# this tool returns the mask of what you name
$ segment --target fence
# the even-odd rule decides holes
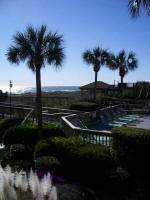
[[[99,115],[104,114],[107,112],[112,112],[118,110],[124,109],[124,105],[116,105],[114,106],[113,106],[101,109],[94,112],[87,112],[85,113],[77,111],[64,109],[43,107],[42,109],[42,113],[43,121],[48,122],[57,122],[61,123],[64,131],[67,137],[72,136],[81,136],[84,140],[85,141],[96,144],[101,144],[106,145],[110,147],[111,143],[111,131],[101,130],[90,130],[88,127],[91,122],[95,121],[100,124],[100,121],[96,121],[99,117]],[[0,103],[0,112],[1,114],[10,115],[10,109],[11,107],[11,109],[12,115],[16,115],[15,114],[24,119],[23,122],[24,123],[28,121],[34,122],[35,120],[35,110],[34,106],[22,105],[16,105],[14,104],[10,107],[10,105],[8,104],[4,104]]]
[[[30,105],[15,104],[11,104],[11,107],[9,103],[0,103],[0,113],[2,117],[9,117],[11,112],[11,116],[17,116],[25,120],[22,121],[24,122],[28,122],[26,121],[35,122],[36,120],[35,107]],[[42,113],[43,121],[48,122],[56,122],[61,123],[61,117],[70,115],[71,114],[78,114],[82,112],[71,110],[55,108],[51,108],[43,107],[42,109]]]
[[[111,140],[111,132],[109,131],[103,131],[91,130],[87,128],[88,122],[89,124],[91,120],[93,115],[95,115],[95,113],[83,113],[81,114],[76,115],[78,114],[71,115],[64,117],[62,117],[62,122],[61,122],[63,127],[64,133],[65,131],[66,136],[81,136],[85,141],[96,144],[101,144],[105,145],[110,146]]]

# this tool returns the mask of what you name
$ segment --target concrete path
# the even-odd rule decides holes
[[[144,115],[146,116],[142,116],[139,118],[140,122],[134,125],[128,126],[130,127],[134,127],[138,128],[149,129],[150,131],[150,115]]]

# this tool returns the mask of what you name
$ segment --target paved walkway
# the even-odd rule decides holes
[[[133,127],[140,128],[149,129],[150,131],[150,115],[144,115],[146,116],[142,116],[139,118],[140,122],[134,125],[129,126],[131,127]]]

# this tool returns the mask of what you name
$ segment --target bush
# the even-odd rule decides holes
[[[65,137],[65,135],[62,129],[62,128],[61,124],[55,123],[48,123],[44,125],[43,128],[42,134],[40,135],[40,139],[46,139],[50,137],[54,137],[58,136]]]
[[[25,146],[21,144],[14,144],[10,146],[10,156],[11,160],[12,160],[14,161],[23,159],[24,160],[32,160],[33,158],[33,154],[32,150],[29,146]]]
[[[21,144],[29,146],[33,148],[37,141],[38,135],[38,131],[36,127],[31,125],[23,124],[24,125],[14,126],[16,127],[11,127],[5,131],[4,135],[3,136],[3,142],[6,148],[10,148],[11,145],[16,144]]]
[[[99,107],[99,105],[95,103],[91,102],[74,102],[76,103],[73,103],[70,105],[70,109],[74,110],[83,111],[88,111],[86,112],[90,111],[94,111],[98,109]]]
[[[94,180],[95,177],[100,177],[100,178],[104,177],[108,177],[115,167],[115,163],[112,158],[109,154],[109,150],[108,147],[100,145],[90,144],[86,143],[81,139],[83,138],[75,137],[63,138],[59,137],[55,137],[53,138],[49,138],[49,140],[45,141],[41,141],[36,145],[35,150],[35,157],[46,156],[53,156],[57,157],[61,164],[62,164],[63,168],[67,173],[68,174],[69,172],[75,176],[77,176],[86,179]]]
[[[88,179],[93,180],[96,178],[108,178],[115,168],[115,163],[112,158],[109,154],[109,150],[108,147],[102,145],[90,144],[86,144],[77,148],[71,149],[71,152],[67,163],[70,168],[73,169],[78,176],[82,177],[88,181]]]
[[[5,168],[6,164],[7,166],[10,161],[10,152],[9,152],[4,149],[0,149],[0,162],[1,160],[0,164],[1,164],[3,168],[4,166]]]
[[[41,140],[36,144],[35,149],[35,150],[34,154],[37,159],[37,157],[46,156],[50,156],[51,154],[51,150],[52,152],[51,148],[52,149],[48,142],[45,140]]]
[[[22,120],[23,119],[17,118],[5,118],[7,119],[3,119],[0,123],[0,142],[2,142],[2,138],[4,133],[8,128],[21,124]]]
[[[45,172],[49,171],[54,174],[59,172],[57,171],[60,171],[61,165],[59,161],[56,157],[48,156],[43,156],[36,159],[36,165],[35,163],[36,170],[40,170],[41,173],[42,171]]]
[[[2,102],[6,101],[8,97],[8,93],[6,92],[2,92],[4,91],[0,90],[0,102]]]
[[[60,124],[56,123],[46,123],[48,124],[44,124],[43,127],[42,133],[38,134],[38,129],[37,124],[24,124],[17,126],[11,127],[5,131],[5,132],[3,135],[3,142],[8,149],[12,144],[19,144],[28,145],[32,147],[35,145],[38,139],[46,139],[50,137],[59,136],[60,136],[64,137],[65,135]]]
[[[109,182],[109,186],[111,190],[111,191],[113,194],[117,194],[117,197],[120,197],[120,195],[128,195],[134,191],[137,186],[134,181],[135,180],[131,178],[131,177],[125,170],[120,167],[118,167],[118,169],[117,167],[115,171],[111,176]]]
[[[53,138],[49,138],[46,142],[46,140],[42,140],[37,143],[35,147],[35,157],[46,156],[50,156],[50,155],[54,156],[58,157],[57,156],[65,158],[66,157],[68,152],[71,147],[79,146],[83,144],[83,139],[78,137],[71,137],[67,138],[59,137],[51,137]]]
[[[9,164],[10,168],[11,166],[12,171],[17,172],[15,171],[21,172],[19,171],[25,170],[29,171],[33,166],[33,162],[25,160],[18,160],[14,162],[11,161]]]
[[[112,131],[112,148],[114,157],[123,168],[132,175],[138,177],[145,177],[150,175],[150,159],[148,158],[150,151],[150,130],[136,128],[132,128],[123,127],[119,128],[113,128]]]
[[[132,99],[137,97],[139,95],[137,94],[136,94],[134,90],[125,90],[124,92],[123,90],[122,97],[123,98],[129,98],[130,99],[131,98]]]

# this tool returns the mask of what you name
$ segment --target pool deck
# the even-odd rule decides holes
[[[149,129],[150,131],[150,115],[141,115],[138,119],[138,121],[132,122],[132,124],[126,126],[130,127],[134,127],[138,128]],[[111,130],[111,128],[102,127],[102,124],[100,122],[96,122],[98,123],[91,124],[88,128],[92,130],[96,130],[100,131],[104,132],[102,131],[106,131],[110,132]]]
[[[139,118],[140,122],[135,124],[136,125],[131,125],[128,127],[134,127],[138,128],[149,129],[150,131],[150,115],[144,115]]]

